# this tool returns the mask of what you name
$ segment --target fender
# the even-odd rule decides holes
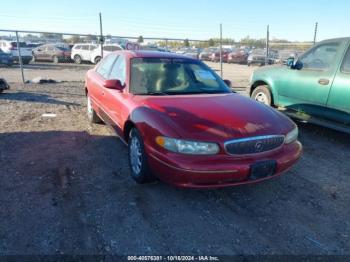
[[[144,139],[144,142],[148,144],[152,144],[155,137],[160,135],[177,138],[181,137],[179,130],[181,130],[179,126],[175,123],[164,113],[146,106],[140,106],[133,110],[130,114],[128,119],[125,123],[123,129],[125,142],[126,140],[127,142],[129,133],[132,127],[136,127],[140,132]]]

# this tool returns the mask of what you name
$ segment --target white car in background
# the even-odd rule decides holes
[[[0,40],[0,48],[4,53],[11,54],[14,62],[19,62],[19,51],[17,47],[17,41]],[[24,42],[19,42],[20,47],[20,51],[23,64],[29,64],[29,63],[32,59],[32,48],[28,47],[26,43]]]
[[[112,52],[120,50],[123,50],[124,48],[117,44],[106,44],[104,45],[103,46],[103,56],[110,54]],[[99,45],[96,49],[92,50],[90,57],[91,57],[90,61],[95,64],[99,63],[99,62],[101,59],[101,45]]]
[[[99,47],[98,46],[97,44],[90,44],[82,43],[80,44],[75,44],[72,49],[71,52],[71,58],[76,64],[80,64],[83,62],[89,62],[91,61],[91,57],[92,51]]]

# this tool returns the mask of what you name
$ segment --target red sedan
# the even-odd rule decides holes
[[[278,176],[293,166],[302,154],[302,145],[297,141],[298,130],[295,124],[287,117],[271,108],[235,93],[231,91],[226,82],[201,61],[176,54],[144,51],[118,51],[107,56],[93,69],[86,74],[86,87],[88,118],[93,123],[103,121],[115,128],[120,138],[128,145],[131,176],[139,183],[148,182],[158,178],[175,186],[197,188],[214,188],[259,182]]]

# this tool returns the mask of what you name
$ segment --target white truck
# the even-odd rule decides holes
[[[77,64],[81,64],[83,62],[90,62],[96,64],[101,60],[101,45],[97,44],[90,44],[83,43],[79,44],[75,44],[72,49],[71,55],[71,59]],[[103,55],[106,55],[112,52],[119,50],[123,50],[123,49],[120,45],[116,44],[107,44],[103,45]]]

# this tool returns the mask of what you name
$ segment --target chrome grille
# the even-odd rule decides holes
[[[283,145],[285,137],[282,135],[272,135],[268,136],[264,136],[254,137],[239,139],[228,141],[224,144],[226,152],[231,155],[242,155],[262,153],[276,149]]]

